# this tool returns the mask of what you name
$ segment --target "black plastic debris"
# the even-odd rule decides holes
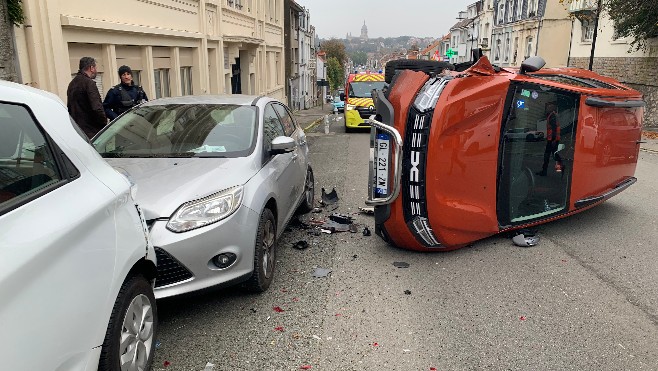
[[[354,221],[353,220],[350,216],[344,214],[334,213],[329,216],[329,219],[335,222],[342,224],[350,224]]]
[[[350,231],[351,224],[341,224],[331,220],[326,222],[320,226],[324,233],[324,230],[330,231],[330,233],[345,232]]]
[[[352,256],[352,261],[356,260],[358,257],[358,255],[356,254]]]
[[[293,248],[300,250],[302,250],[308,248],[309,246],[308,242],[303,240],[301,240],[299,241],[293,245]]]
[[[322,188],[321,203],[324,205],[330,205],[336,203],[339,199],[337,194],[334,187],[331,192],[327,193],[326,192],[325,188]]]
[[[404,294],[407,295],[411,295],[411,291],[409,290],[404,290]]]
[[[398,268],[407,268],[411,265],[409,263],[403,262],[394,262],[393,265]]]
[[[369,227],[364,227],[363,233],[362,231],[363,236],[371,236],[371,231],[367,228]]]
[[[371,207],[360,207],[358,208],[360,212],[366,214],[370,215],[374,215],[374,207],[370,206]]]
[[[325,268],[321,268],[317,267],[319,268],[315,268],[312,274],[314,278],[315,277],[318,278],[322,278],[326,277],[330,275],[332,271],[333,270]]]

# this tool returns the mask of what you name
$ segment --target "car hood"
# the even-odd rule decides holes
[[[137,186],[137,193],[136,200],[144,212],[146,219],[169,218],[183,203],[201,198],[231,187],[244,184],[259,171],[250,156],[239,158],[106,158],[107,162],[117,170],[130,178]]]

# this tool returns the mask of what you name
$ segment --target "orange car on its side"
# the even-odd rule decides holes
[[[377,92],[376,114],[371,133],[371,160],[368,204],[375,205],[376,232],[392,244],[407,249],[423,251],[441,251],[452,250],[497,233],[533,226],[577,213],[601,203],[634,183],[644,109],[641,93],[621,84],[616,80],[585,70],[569,68],[543,69],[544,61],[539,57],[530,57],[519,70],[491,66],[486,56],[481,59],[457,73],[450,64],[432,65],[427,61],[418,61],[414,68],[395,71],[387,66],[387,81],[391,85],[386,92]],[[532,137],[515,136],[512,141],[509,133],[533,133]]]

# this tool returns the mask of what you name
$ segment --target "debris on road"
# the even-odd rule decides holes
[[[300,250],[303,250],[309,247],[309,246],[308,242],[304,240],[301,240],[299,241],[293,245],[293,248]]]
[[[214,366],[216,366],[212,363],[208,362],[207,363],[203,371],[212,371],[214,370]]]
[[[283,332],[284,332],[284,327],[282,326],[277,326],[279,327],[275,327],[274,330],[274,331]]]
[[[352,224],[353,222],[353,218],[347,215],[336,213],[334,213],[329,216],[329,219],[337,223],[342,224]]]
[[[284,308],[283,310],[280,306],[277,306],[273,307],[273,310],[278,313],[284,312]]]
[[[331,274],[332,270],[331,269],[321,268],[317,267],[312,273],[313,277],[320,278],[326,277]]]
[[[322,188],[321,203],[323,205],[328,205],[335,204],[339,199],[337,194],[335,188],[332,188],[332,192],[326,193],[325,188]]]
[[[318,207],[314,208],[311,211],[311,213],[321,213],[322,211],[322,209],[320,208],[316,208]]]
[[[374,215],[374,207],[370,206],[368,207],[360,207],[358,208],[360,212],[366,214],[370,215]]]
[[[367,226],[365,227],[364,228],[363,233],[362,231],[363,236],[371,236],[371,232],[368,228]]]
[[[411,291],[409,290],[404,290],[404,294],[407,295],[411,295]]]
[[[393,265],[398,268],[407,268],[411,265],[409,263],[403,262],[394,262]]]
[[[528,229],[521,229],[516,232],[517,233],[512,239],[513,243],[518,246],[525,247],[529,247],[534,246],[538,244],[540,239],[536,232],[532,230]]]

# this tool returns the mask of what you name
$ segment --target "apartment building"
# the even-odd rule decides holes
[[[286,36],[285,47],[288,52],[286,56],[286,72],[288,103],[291,108],[297,110],[310,108],[315,100],[315,86],[316,82],[315,73],[315,28],[310,25],[310,10],[298,4],[293,0],[285,0],[285,12],[286,16],[285,23]]]
[[[70,0],[22,0],[27,22],[15,31],[21,81],[55,93],[65,100],[68,83],[77,71],[79,59],[84,56],[96,57],[98,70],[97,84],[102,96],[114,85],[119,83],[118,67],[125,64],[131,66],[135,81],[142,85],[150,98],[196,94],[262,94],[285,100],[284,59],[283,0],[116,0],[112,2],[93,0],[82,2]]]
[[[635,50],[630,45],[632,39],[619,37],[615,32],[613,22],[608,16],[606,12],[601,12],[599,19],[597,35],[592,63],[592,70],[603,75],[614,77],[629,86],[643,93],[647,104],[645,114],[645,126],[658,127],[658,82],[655,77],[655,72],[658,68],[658,37],[648,40],[647,49]],[[588,68],[591,55],[597,4],[597,0],[574,0],[569,5],[569,11],[574,17],[572,33],[571,46],[569,50],[568,63],[570,67]]]

